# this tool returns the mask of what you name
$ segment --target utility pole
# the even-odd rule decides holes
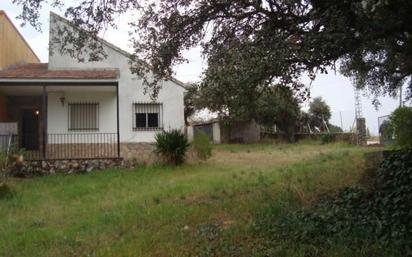
[[[363,114],[362,115],[362,110],[361,97],[360,90],[355,87],[354,89],[355,93],[355,118],[357,119],[362,118]]]
[[[355,85],[354,89],[355,97],[355,115],[357,139],[357,144],[360,145],[366,145],[366,122],[364,117],[363,116],[362,112],[361,97],[360,91]]]
[[[342,114],[340,110],[340,116],[341,128],[343,132],[343,127]]]

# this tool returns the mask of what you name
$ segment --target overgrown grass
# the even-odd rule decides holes
[[[157,166],[140,168],[136,170],[110,170],[82,175],[60,175],[27,179],[11,179],[9,184],[16,193],[12,198],[0,200],[0,256],[264,256],[271,248],[271,238],[255,229],[256,220],[272,206],[279,206],[279,211],[309,205],[320,195],[358,182],[364,165],[362,156],[365,152],[377,150],[373,148],[359,148],[344,144],[319,145],[318,143],[307,142],[293,145],[285,144],[227,145],[215,146],[213,158],[201,163],[191,163],[178,167]],[[298,247],[291,249],[286,256],[298,255],[305,250]],[[342,251],[339,256],[348,256]]]

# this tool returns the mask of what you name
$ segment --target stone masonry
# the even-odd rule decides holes
[[[120,156],[126,160],[133,161],[137,162],[138,163],[148,164],[155,163],[158,159],[156,155],[153,151],[155,149],[154,144],[146,143],[121,143],[120,146]]]

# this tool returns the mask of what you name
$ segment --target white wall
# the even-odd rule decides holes
[[[93,91],[75,92],[65,91],[64,94],[65,101],[64,106],[61,102],[60,97],[62,96],[62,92],[49,92],[48,97],[47,114],[48,124],[47,131],[49,135],[49,144],[64,143],[90,143],[95,142],[104,143],[102,142],[111,143],[116,142],[117,136],[116,99],[116,94],[112,92],[97,92]],[[98,131],[69,131],[68,117],[69,113],[68,108],[68,103],[81,103],[84,102],[92,102],[100,104],[99,105]],[[96,133],[112,133],[110,134],[100,135],[96,135]],[[93,134],[94,136],[88,136],[85,134]],[[54,134],[66,134],[64,135],[56,135]]]
[[[213,142],[216,144],[221,144],[221,133],[220,122],[214,122],[212,126],[213,130]]]
[[[89,62],[81,63],[67,55],[62,55],[57,51],[53,51],[53,55],[49,55],[49,69],[61,69],[114,68],[119,69],[119,87],[120,139],[121,142],[154,142],[155,131],[133,131],[133,118],[132,107],[134,102],[147,102],[151,101],[149,96],[144,94],[143,89],[142,80],[138,78],[130,72],[129,65],[129,58],[120,52],[104,44],[104,49],[108,56],[105,60],[97,62]],[[164,81],[156,102],[163,103],[163,125],[165,129],[184,129],[184,105],[183,98],[185,89],[172,81]],[[61,20],[52,14],[50,20],[51,25],[50,28],[52,32],[54,27],[63,24]],[[109,126],[115,126],[116,122],[106,125]],[[51,118],[50,123],[54,122]],[[49,39],[52,40],[52,34]],[[104,120],[102,116],[101,122]]]
[[[48,106],[47,110],[48,122],[48,128],[47,126],[48,133],[72,133],[72,132],[68,130],[68,103],[79,103],[90,102],[99,103],[99,131],[77,131],[73,133],[117,133],[116,116],[116,97],[115,93],[109,92],[100,92],[87,91],[83,92],[64,92],[65,101],[64,106],[60,100],[62,93],[58,92],[48,92]]]

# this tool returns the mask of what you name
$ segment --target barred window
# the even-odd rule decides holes
[[[68,127],[69,131],[81,131],[79,130],[94,131],[99,130],[99,103],[68,103]]]
[[[162,123],[163,116],[163,105],[160,103],[133,103],[133,130],[156,130],[164,128]]]

